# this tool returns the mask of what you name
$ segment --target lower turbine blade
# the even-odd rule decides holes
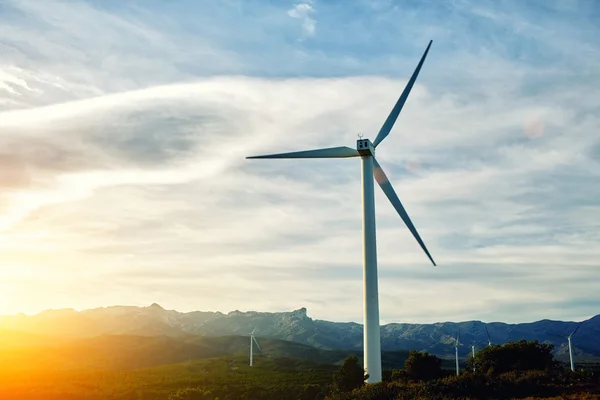
[[[343,147],[336,147],[303,151],[266,155],[245,157],[248,159],[274,159],[297,158],[340,158],[357,157],[360,155],[357,150],[349,147],[341,146]]]
[[[262,351],[260,346],[258,342],[257,341],[254,336],[252,337],[256,345],[257,346],[259,351]]]
[[[410,231],[430,260],[434,266],[437,266],[430,254],[407,213],[394,190],[389,180],[383,171],[380,165],[373,156],[373,161],[375,166],[374,171],[374,175],[375,179],[398,213]]]

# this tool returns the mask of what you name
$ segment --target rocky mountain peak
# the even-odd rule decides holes
[[[306,319],[308,318],[307,313],[307,309],[304,307],[301,308],[293,311],[291,312],[292,316],[302,319]]]

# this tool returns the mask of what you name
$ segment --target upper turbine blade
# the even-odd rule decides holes
[[[338,147],[319,149],[276,154],[255,156],[245,157],[248,159],[258,159],[281,158],[338,158],[357,157],[360,155],[357,150],[346,146]]]
[[[403,107],[414,84],[417,78],[432,43],[431,39],[420,61],[407,84],[404,90],[398,100],[379,132],[373,143],[375,147],[389,134],[397,118]]]
[[[573,332],[568,336],[571,337],[572,337],[580,327],[582,325],[583,321],[581,321],[577,326]]]
[[[375,166],[374,171],[374,175],[375,179],[379,185],[409,229],[434,266],[437,266],[430,254],[407,213],[394,190],[392,186],[377,160],[373,156],[373,161]]]
[[[488,339],[488,343],[491,343],[491,339],[487,328],[487,324],[484,323],[484,326],[486,334]]]

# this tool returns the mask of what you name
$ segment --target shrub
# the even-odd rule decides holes
[[[405,362],[405,370],[408,377],[418,380],[430,380],[439,378],[442,372],[441,365],[442,360],[434,355],[430,354],[426,352],[410,351],[409,355]]]
[[[349,392],[364,385],[367,378],[368,377],[356,356],[352,355],[345,359],[342,366],[339,371],[334,377],[334,388],[340,392]]]
[[[503,345],[497,345],[485,347],[477,353],[475,359],[469,358],[469,369],[475,366],[477,372],[489,375],[497,375],[511,371],[525,371],[536,370],[549,372],[556,369],[557,365],[552,356],[553,345],[549,344],[540,344],[537,340],[531,341],[521,340],[517,342],[509,342]]]

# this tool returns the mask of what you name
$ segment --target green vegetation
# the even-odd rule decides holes
[[[258,355],[255,359],[255,367],[248,367],[246,358],[227,358],[211,359],[139,370],[105,370],[41,371],[34,368],[27,374],[0,374],[0,399],[6,399],[99,400],[126,399],[161,400],[170,399],[272,399],[312,399],[331,383],[337,367],[329,365],[321,366],[304,365],[296,360],[283,358],[267,359]]]
[[[487,375],[496,375],[513,371],[551,371],[557,367],[552,355],[553,345],[549,344],[539,344],[537,340],[531,341],[522,340],[517,342],[509,342],[504,345],[495,345],[486,347],[479,351],[474,360],[471,356],[468,362],[469,369],[472,370],[475,366],[475,370]]]
[[[425,353],[411,352],[402,371],[394,371],[391,380],[376,384],[364,386],[347,393],[335,393],[328,397],[329,400],[397,400],[430,399],[440,400],[463,399],[536,399],[540,398],[567,399],[600,399],[600,368],[573,372],[566,370],[552,358],[552,346],[532,341],[520,341],[501,345],[491,346],[476,353],[475,358],[468,361],[468,365],[477,367],[475,372],[465,372],[455,377],[453,371],[444,371],[440,369],[441,361],[435,356]]]
[[[339,371],[334,375],[333,382],[333,390],[336,392],[350,392],[356,389],[363,387],[368,376],[361,365],[360,360],[355,356],[349,356],[343,363]]]
[[[231,337],[205,339],[200,337],[174,338],[157,337],[151,338],[110,336],[87,341],[43,346],[39,340],[31,346],[0,347],[0,399],[73,400],[234,400],[289,399],[293,400],[406,399],[523,399],[527,398],[600,399],[600,369],[589,368],[573,373],[552,359],[550,346],[536,342],[519,341],[482,349],[467,363],[476,368],[476,372],[467,372],[455,377],[452,369],[443,369],[445,363],[434,355],[413,351],[387,354],[385,366],[395,364],[384,372],[384,383],[366,384],[359,356],[319,350],[290,342],[262,339],[263,352],[255,355],[255,367],[248,367],[247,338]],[[212,354],[217,356],[157,366],[157,363],[189,357],[206,357]]]
[[[405,363],[404,371],[407,377],[418,380],[423,380],[425,381],[435,379],[441,377],[443,374],[441,366],[443,361],[437,357],[426,352],[411,351],[408,358]]]

